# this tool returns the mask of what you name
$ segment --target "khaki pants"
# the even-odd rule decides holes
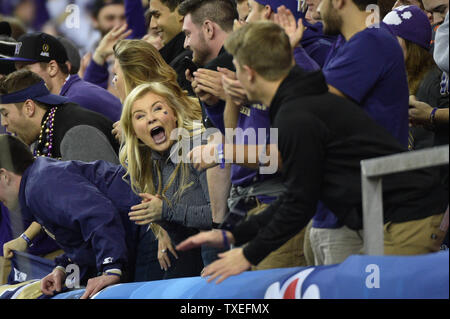
[[[314,254],[312,249],[310,237],[310,233],[313,221],[311,220],[305,228],[304,243],[303,249],[305,258],[306,265],[304,266],[314,266],[315,264],[314,258]]]
[[[278,249],[271,253],[256,266],[252,266],[252,270],[260,270],[278,268],[297,267],[306,265],[305,258],[303,252],[303,244],[305,229],[303,229],[296,235]],[[258,206],[248,212],[248,216],[255,215],[265,210],[269,205],[267,204],[262,204],[258,203]]]
[[[316,228],[312,227],[310,231],[310,237],[311,245],[314,255],[314,261],[315,265],[329,265],[338,264],[342,262],[350,256],[356,254],[361,254],[363,249],[363,235],[362,231],[355,231],[350,229],[346,226],[334,229],[324,228]]]
[[[444,213],[441,214],[435,215],[423,219],[399,223],[395,223],[389,222],[384,225],[384,251],[385,255],[413,255],[426,254],[439,251],[440,247],[446,233],[439,228],[443,219]]]
[[[438,252],[445,235],[445,231],[440,228],[444,214],[438,214],[423,219],[398,223],[389,222],[384,225],[384,255],[417,255]],[[341,263],[350,255],[363,254],[363,231],[355,231],[345,226],[337,229],[322,229],[312,228],[310,234],[311,243],[314,253],[314,257],[316,265],[327,265]]]
[[[0,256],[0,285],[3,285],[7,283],[7,280],[11,270],[11,264],[10,260],[7,259],[2,256]]]
[[[11,271],[11,264],[10,260],[3,257],[0,257],[0,285],[3,285],[7,283],[8,277]],[[65,252],[62,250],[59,250],[52,252],[42,257],[47,259],[52,260],[56,257],[63,254]]]

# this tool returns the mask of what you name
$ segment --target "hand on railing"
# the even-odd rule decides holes
[[[14,256],[14,252],[12,251],[22,251],[20,252],[26,251],[26,250],[28,246],[27,242],[22,237],[18,237],[18,238],[12,240],[8,242],[3,245],[3,254],[4,258],[10,259]]]

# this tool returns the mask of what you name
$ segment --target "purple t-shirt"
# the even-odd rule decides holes
[[[252,144],[259,144],[270,143],[270,121],[268,108],[258,104],[241,107],[237,128],[242,131],[238,131],[235,137],[235,144],[239,145]],[[245,187],[255,183],[265,181],[273,178],[279,176],[278,174],[259,174],[258,170],[254,170],[236,164],[232,164],[231,169],[231,181],[233,185],[241,186]],[[222,100],[218,105],[205,108],[208,116],[216,127],[225,135],[225,131],[223,119],[223,114],[225,106]],[[264,203],[271,203],[276,197],[264,196],[257,196],[260,201]],[[255,137],[254,141],[249,140],[249,135]],[[261,134],[265,134],[263,137]]]
[[[379,28],[367,28],[351,37],[349,41],[345,41],[344,37],[340,36],[334,45],[325,63],[323,71],[328,83],[339,90],[366,110],[371,117],[393,135],[402,145],[407,146],[408,138],[408,125],[409,93],[402,49],[396,39],[391,33],[387,25],[381,23]],[[323,203],[319,203],[313,222],[313,228],[337,228],[342,226],[333,213],[326,208]]]
[[[356,34],[347,41],[342,37],[337,41],[326,62],[323,72],[328,83],[339,90],[366,110],[374,120],[389,131],[402,145],[407,146],[408,138],[408,125],[409,93],[402,49],[397,40],[390,32],[385,24],[381,23],[379,28],[367,28]]]

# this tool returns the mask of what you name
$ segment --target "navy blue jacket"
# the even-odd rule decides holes
[[[19,199],[23,218],[32,221],[37,221],[65,252],[64,258],[57,258],[57,264],[64,266],[72,262],[80,266],[82,276],[89,270],[95,269],[99,272],[114,268],[123,270],[127,265],[132,268],[134,253],[134,245],[137,236],[136,227],[129,220],[127,215],[131,206],[140,203],[140,198],[134,194],[130,187],[122,178],[125,172],[122,167],[103,161],[97,161],[89,163],[78,161],[59,161],[49,158],[39,157],[25,172],[22,177],[19,194]]]

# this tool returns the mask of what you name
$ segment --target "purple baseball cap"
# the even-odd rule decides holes
[[[419,7],[412,5],[410,6],[401,6],[396,8],[390,12],[384,17],[383,22],[388,25],[394,34],[399,37],[414,43],[429,51],[432,38],[432,28],[427,16]]]
[[[265,5],[269,5],[275,13],[279,7],[283,5],[291,11],[296,19],[297,20],[300,18],[304,18],[304,14],[301,10],[301,1],[299,0],[254,0],[258,3],[265,6]]]

